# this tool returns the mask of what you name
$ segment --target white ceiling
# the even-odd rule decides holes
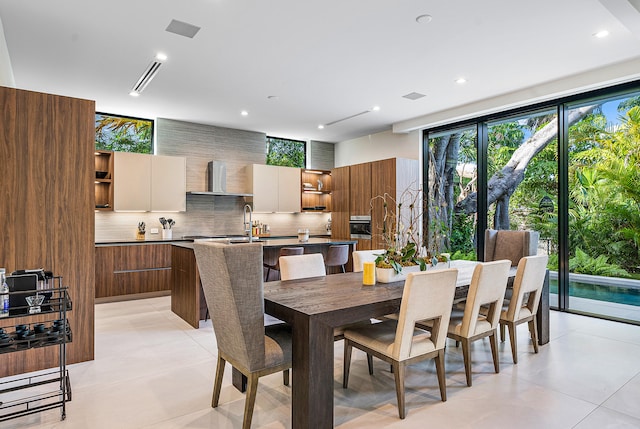
[[[602,5],[607,3],[628,6],[627,0],[483,0],[325,0],[321,1],[281,0],[111,0],[104,2],[81,0],[0,0],[0,14],[17,87],[95,100],[98,111],[150,118],[160,117],[262,132],[275,136],[336,142],[390,129],[393,124],[527,88],[588,71],[640,58],[640,33],[626,27]],[[127,95],[157,51],[169,56],[152,82],[138,99]],[[173,18],[202,28],[193,40],[164,31]],[[382,108],[319,130],[318,126],[371,109],[375,104]],[[425,13],[433,16],[431,23],[418,24],[414,18]],[[401,97],[415,91],[427,96],[413,102]],[[598,40],[592,35],[605,28],[611,35]],[[462,86],[453,81],[462,75],[469,80]]]

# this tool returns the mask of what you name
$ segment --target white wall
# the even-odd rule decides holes
[[[418,160],[420,159],[421,142],[421,132],[418,130],[407,133],[393,133],[391,130],[337,143],[335,146],[335,166],[337,167],[397,157]]]
[[[0,85],[8,87],[15,87],[15,82],[8,50],[5,37],[1,17],[0,19]]]

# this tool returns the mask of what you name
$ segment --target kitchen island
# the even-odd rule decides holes
[[[172,311],[196,329],[199,327],[199,321],[205,319],[207,314],[207,307],[193,250],[193,242],[173,242],[171,258],[171,307]],[[304,247],[304,253],[321,253],[326,257],[329,246],[345,244],[349,246],[349,259],[345,269],[352,272],[352,253],[356,248],[356,240],[328,238],[310,238],[305,242],[300,242],[296,239],[285,238],[281,239],[262,239],[258,240],[263,246],[265,259],[272,255],[277,255],[282,247],[288,247],[299,246]],[[202,241],[215,241],[225,243],[224,239],[206,239]]]

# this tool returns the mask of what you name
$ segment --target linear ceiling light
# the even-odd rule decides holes
[[[147,67],[131,90],[129,94],[133,96],[139,96],[146,87],[156,75],[162,62],[167,58],[164,54],[158,54],[152,62]]]

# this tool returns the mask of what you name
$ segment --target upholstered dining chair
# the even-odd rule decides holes
[[[304,252],[304,248],[299,246],[295,247],[282,247],[278,253],[276,257],[266,258],[263,262],[263,266],[267,269],[264,280],[268,282],[271,271],[280,271],[279,260],[279,256],[298,255],[302,255]]]
[[[344,333],[345,340],[344,359],[343,387],[347,389],[349,376],[352,346],[358,348],[391,364],[395,379],[399,418],[404,419],[406,415],[404,385],[405,369],[407,365],[428,359],[434,359],[442,402],[446,400],[446,393],[444,351],[448,325],[456,287],[457,269],[447,269],[408,274],[404,288],[398,320],[388,320],[366,327],[347,329]],[[416,322],[431,320],[431,332],[416,327]]]
[[[280,257],[281,279],[282,281],[290,280],[325,276],[326,274],[323,255],[319,253],[310,254],[287,256]],[[344,330],[348,327],[339,327],[334,329],[334,341],[338,341],[344,339]],[[368,365],[370,374],[373,373],[372,355],[367,354]],[[361,322],[351,326],[368,326],[371,322]]]
[[[340,266],[342,273],[345,273],[345,265],[347,264],[349,255],[349,245],[331,245],[328,249],[325,264],[326,267]]]
[[[527,256],[536,255],[539,241],[539,232],[531,230],[501,230],[488,229],[485,231],[484,262],[507,259],[511,261],[511,266],[517,266],[521,258]]]
[[[385,250],[383,249],[379,249],[375,250],[368,250],[356,251],[358,250],[352,252],[353,264],[353,272],[362,272],[364,268],[364,262],[374,262],[376,258],[380,255],[384,254]]]
[[[324,256],[320,253],[309,253],[311,254],[306,254],[286,256],[281,256],[279,259],[279,263],[281,275],[281,280],[288,280],[312,277],[326,276],[326,270],[324,262]]]
[[[247,377],[247,391],[244,410],[243,429],[250,429],[259,377],[277,372],[284,371],[284,383],[288,386],[289,370],[292,365],[291,326],[283,324],[264,326],[264,313],[262,263],[262,245],[258,243],[238,244],[231,245],[212,242],[200,243],[195,242],[194,250],[207,305],[210,311],[218,349],[218,358],[212,400],[212,408],[218,406],[226,361]]]
[[[456,309],[452,311],[447,332],[447,336],[462,344],[466,378],[468,387],[472,385],[470,343],[489,336],[495,372],[499,374],[499,361],[497,351],[497,329],[507,284],[510,266],[510,260],[502,260],[490,262],[480,263],[475,267],[470,284],[466,302],[463,311]],[[418,323],[417,326],[431,329],[434,323],[428,322],[426,324]],[[482,306],[488,309],[486,315],[479,313]]]
[[[505,325],[509,330],[512,356],[514,364],[518,363],[517,352],[516,326],[527,322],[533,344],[534,352],[538,354],[538,343],[536,315],[540,301],[545,277],[548,259],[547,255],[525,256],[520,260],[514,281],[512,296],[507,307],[503,308],[499,320],[500,326],[501,340],[505,341]]]

